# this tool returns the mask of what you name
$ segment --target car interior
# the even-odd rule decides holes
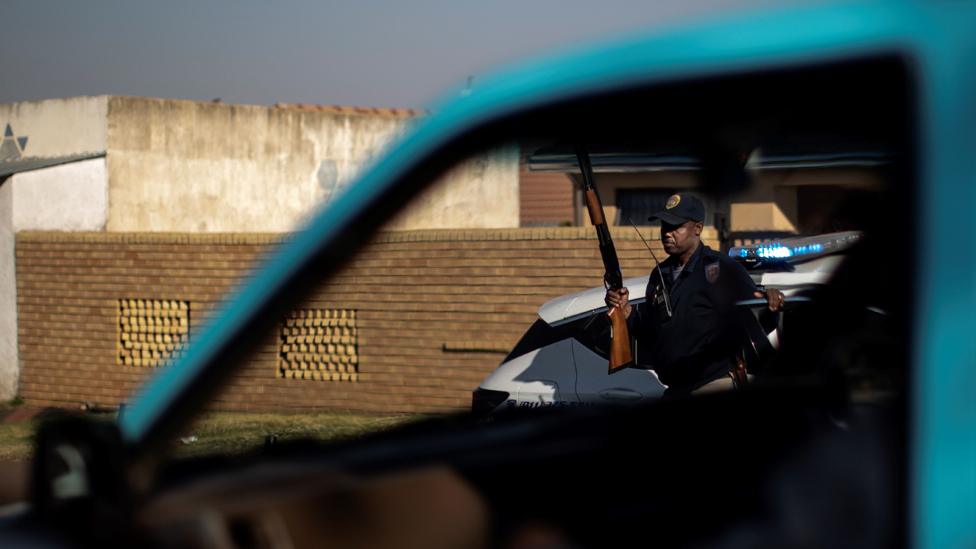
[[[47,426],[39,439],[33,501],[38,511],[24,532],[43,524],[57,524],[46,533],[52,547],[75,535],[94,545],[120,539],[156,547],[597,547],[641,543],[680,547],[893,547],[905,543],[913,309],[913,217],[916,162],[911,65],[898,56],[878,55],[764,70],[606,88],[506,110],[471,125],[400,175],[393,192],[377,197],[325,235],[305,266],[262,295],[261,314],[235,325],[226,353],[213,353],[201,382],[158,426],[159,436],[142,448],[130,448],[106,425],[67,421]],[[582,143],[592,151],[597,179],[623,156],[680,159],[682,178],[711,203],[727,203],[749,192],[761,165],[787,173],[812,156],[869,161],[876,185],[806,190],[817,207],[802,213],[809,233],[857,231],[862,235],[826,282],[806,291],[807,300],[771,321],[785,327],[778,349],[752,364],[753,383],[740,391],[657,400],[624,407],[600,406],[504,411],[487,418],[469,413],[424,417],[395,428],[344,441],[288,440],[239,456],[171,457],[172,443],[211,401],[217,385],[248,359],[279,318],[346,266],[388,219],[458,165],[480,154],[516,143],[527,144],[540,169],[557,169],[562,152]],[[77,448],[99,482],[84,498],[58,498],[51,487],[65,472],[64,444]],[[552,287],[524,299],[529,318],[546,299],[600,284],[600,270],[581,288]],[[629,257],[627,277],[648,274],[653,263],[642,251]],[[532,319],[501,334],[509,350],[532,325]],[[627,176],[637,178],[656,169],[652,162]],[[654,228],[639,222],[650,244],[655,244]],[[625,219],[613,229],[633,231]],[[573,175],[572,161],[558,169]]]

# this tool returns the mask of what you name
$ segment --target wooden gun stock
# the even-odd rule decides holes
[[[588,154],[582,147],[578,147],[576,152],[583,180],[583,190],[587,208],[591,222],[596,229],[601,255],[605,269],[604,279],[605,285],[609,290],[618,290],[623,287],[621,270],[615,249],[605,218],[604,211],[595,186]],[[631,348],[630,337],[626,319],[622,311],[615,307],[608,312],[611,328],[611,343],[608,373],[612,374],[624,368],[635,365]]]
[[[631,350],[630,339],[627,321],[622,311],[616,307],[612,307],[608,314],[611,325],[611,341],[608,373],[611,374],[627,367],[634,366],[634,362]]]

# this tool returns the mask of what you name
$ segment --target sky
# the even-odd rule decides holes
[[[448,88],[453,88],[509,62],[623,34],[659,31],[695,18],[723,16],[744,10],[765,9],[801,0],[642,0],[362,0],[354,2],[242,0],[88,1],[64,0],[5,0],[0,8],[0,103],[82,95],[113,94],[260,104],[295,102],[380,107],[425,107]]]

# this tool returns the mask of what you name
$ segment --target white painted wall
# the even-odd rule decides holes
[[[106,162],[103,157],[16,174],[13,177],[13,227],[15,231],[32,230],[71,231],[99,231],[105,228],[108,215],[108,182]]]
[[[17,340],[17,303],[15,237],[16,232],[24,230],[69,231],[99,231],[105,229],[108,213],[107,169],[104,157],[15,174],[0,183],[0,400],[9,399],[16,395],[19,375],[19,364]]]
[[[8,400],[16,396],[19,373],[17,326],[15,254],[15,233],[13,225],[13,182],[11,177],[0,181],[0,305],[0,367],[0,400]]]

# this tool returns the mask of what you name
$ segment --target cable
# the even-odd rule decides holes
[[[672,318],[672,311],[670,303],[670,298],[660,264],[653,251],[644,238],[635,224],[628,215],[628,220],[635,230],[654,260],[661,280],[661,287],[665,302],[668,318]]]

